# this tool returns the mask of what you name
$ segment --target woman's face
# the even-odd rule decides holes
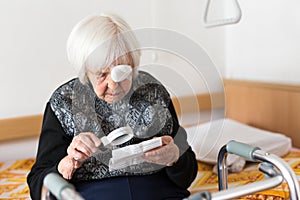
[[[112,80],[111,75],[111,70],[115,65],[116,67],[116,63],[113,63],[112,65],[101,71],[99,71],[95,73],[88,70],[87,71],[87,75],[90,81],[97,96],[101,99],[105,100],[106,102],[111,104],[120,100],[128,93],[131,87],[132,81],[132,73],[124,80],[120,82],[116,82]],[[131,63],[118,63],[118,65],[122,64],[131,65],[132,67]]]

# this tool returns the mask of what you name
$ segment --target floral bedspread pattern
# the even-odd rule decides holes
[[[35,159],[33,158],[27,158],[29,159],[16,160],[10,161],[0,162],[0,199],[3,200],[26,200],[30,199],[29,190],[26,180],[27,175],[35,161]]]
[[[0,200],[30,200],[29,190],[28,186],[26,182],[26,178],[29,171],[34,163],[35,159],[33,158],[28,158],[28,159],[0,162]],[[213,165],[211,165],[199,162],[198,165],[198,173],[197,177],[189,189],[192,194],[203,191],[218,192],[218,179],[217,175],[212,172]],[[264,174],[257,170],[257,164],[249,164],[242,172],[229,174],[228,179],[228,183],[229,187],[236,187],[264,179]],[[277,187],[270,190],[263,191],[256,194],[248,195],[240,199],[264,199],[283,200],[289,198],[289,192],[288,187],[286,183],[282,183],[281,185]],[[289,164],[294,171],[300,183],[300,151],[290,151],[283,159]]]

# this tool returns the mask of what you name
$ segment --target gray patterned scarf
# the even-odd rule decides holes
[[[129,141],[114,148],[117,148],[131,144],[135,144],[153,137],[153,136],[172,135],[174,131],[174,126],[178,125],[176,114],[169,111],[168,107],[171,101],[167,90],[154,78],[146,72],[139,72],[138,76],[134,78],[130,92],[121,100],[113,104],[109,104],[95,95],[91,84],[82,85],[78,79],[74,79],[59,87],[53,94],[50,100],[51,107],[61,124],[66,134],[73,137],[82,132],[91,132],[95,134],[100,138],[108,134],[117,128],[125,126],[130,126],[134,133],[134,137]],[[151,174],[162,168],[162,166],[146,163],[132,165],[120,170],[109,171],[108,164],[111,157],[111,149],[102,148],[100,153],[93,156],[86,160],[80,168],[76,170],[73,176],[73,181],[99,179],[108,177],[130,175]]]

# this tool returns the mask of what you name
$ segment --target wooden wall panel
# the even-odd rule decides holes
[[[199,112],[204,111],[211,110],[212,106],[215,109],[220,108],[224,108],[225,106],[225,96],[224,92],[214,92],[216,93],[208,94],[201,94],[190,96],[184,96],[176,98],[172,98],[172,101],[174,105],[177,114],[179,115],[183,114]]]
[[[298,147],[300,147],[300,92],[291,92],[289,95],[288,109],[289,115],[290,120],[288,120],[287,127],[288,130],[287,133],[293,135],[294,144]]]
[[[42,122],[42,115],[31,115],[33,116],[15,117],[17,118],[1,119],[0,122],[0,142],[10,140],[26,138],[31,137],[36,137],[40,134]]]

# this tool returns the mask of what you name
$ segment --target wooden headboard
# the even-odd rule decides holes
[[[224,80],[226,103],[226,117],[228,117],[252,126],[276,132],[282,133],[292,138],[293,146],[300,148],[300,85],[291,85],[267,83],[236,80]],[[42,121],[42,115],[35,115],[9,119],[4,119],[0,120],[0,142],[4,141],[29,137],[37,137],[40,132]],[[198,109],[190,102],[198,101],[198,106],[201,110],[210,109],[211,103],[209,94],[203,94],[191,97],[181,97],[178,99],[172,99],[176,110],[179,115],[188,112],[194,112]]]
[[[230,80],[225,80],[226,106],[226,116],[252,126],[276,132],[280,132],[292,138],[293,146],[300,148],[300,85],[294,85],[267,83],[250,81]]]

